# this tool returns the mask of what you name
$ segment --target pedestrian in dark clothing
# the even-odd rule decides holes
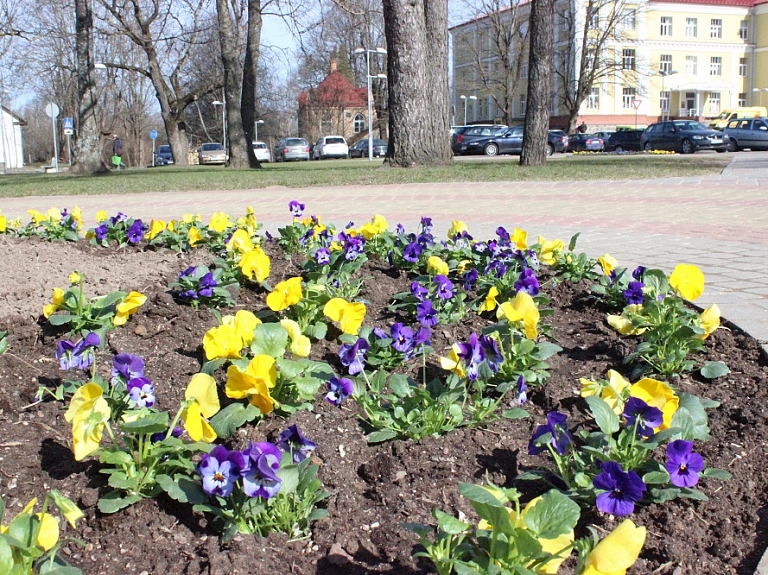
[[[117,169],[125,169],[126,166],[122,163],[122,159],[123,147],[122,140],[115,134],[113,137],[113,151],[112,162],[113,166]]]
[[[584,121],[582,119],[582,123],[578,126],[578,132],[583,134],[587,132],[588,127]]]

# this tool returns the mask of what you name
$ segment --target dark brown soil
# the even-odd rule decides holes
[[[63,420],[64,405],[52,401],[31,405],[39,384],[56,385],[62,376],[54,356],[57,337],[38,320],[53,286],[66,287],[68,273],[76,269],[85,273],[92,296],[116,289],[140,289],[149,299],[125,327],[111,332],[107,346],[112,353],[127,352],[145,357],[147,375],[155,384],[160,408],[172,409],[202,362],[202,336],[216,321],[210,312],[175,304],[166,287],[189,263],[207,260],[202,252],[181,257],[171,253],[106,250],[79,244],[3,239],[4,261],[0,266],[7,287],[0,296],[0,329],[9,331],[10,350],[0,357],[0,491],[10,513],[54,487],[78,502],[87,515],[75,534],[68,526],[62,530],[85,541],[85,549],[70,543],[62,552],[86,574],[296,574],[341,575],[384,573],[413,575],[432,572],[429,563],[412,559],[418,538],[401,526],[406,522],[432,523],[432,508],[473,516],[470,506],[457,492],[459,482],[482,482],[486,475],[496,484],[529,490],[539,488],[529,483],[515,484],[515,475],[544,461],[526,454],[531,431],[544,420],[546,412],[556,408],[575,415],[586,407],[577,396],[579,377],[602,377],[609,368],[622,370],[622,360],[633,344],[621,341],[604,323],[605,312],[586,297],[587,285],[562,284],[549,290],[554,314],[546,319],[563,351],[551,360],[551,377],[545,387],[530,393],[530,419],[497,422],[487,429],[457,430],[445,436],[418,442],[395,441],[375,446],[367,445],[353,401],[337,409],[318,397],[314,413],[300,412],[288,421],[271,418],[255,427],[247,427],[238,441],[272,439],[292,421],[318,445],[317,454],[323,463],[319,476],[332,496],[326,501],[328,517],[315,524],[311,540],[289,542],[285,536],[239,536],[223,547],[203,516],[167,499],[147,500],[111,516],[102,516],[95,507],[103,480],[95,461],[75,462],[71,453],[71,427]],[[752,574],[767,544],[768,440],[765,412],[768,401],[768,365],[756,340],[729,324],[709,337],[703,360],[724,360],[732,372],[714,383],[687,376],[680,381],[681,390],[719,401],[720,407],[709,411],[712,441],[696,445],[710,466],[729,470],[733,480],[703,482],[701,488],[711,499],[706,502],[679,500],[640,508],[632,519],[649,530],[646,544],[632,574]],[[384,265],[368,264],[363,271],[369,278],[364,296],[370,304],[366,324],[387,326],[385,306],[391,293],[407,289],[407,278]],[[436,331],[432,343],[438,354],[486,321],[475,316],[462,326],[447,326]],[[253,310],[264,308],[264,294],[241,289],[237,305]],[[273,257],[272,284],[297,272],[283,257]],[[595,512],[584,512],[582,518],[607,531],[618,521]],[[338,349],[332,343],[314,347],[313,356]]]

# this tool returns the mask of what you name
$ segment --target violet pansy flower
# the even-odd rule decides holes
[[[596,505],[600,511],[618,516],[625,516],[632,513],[637,502],[641,501],[647,488],[643,481],[636,472],[632,470],[625,472],[617,462],[607,461],[602,464],[602,471],[593,480],[593,486],[599,490],[604,490],[596,497]]]
[[[666,453],[668,460],[665,465],[666,470],[670,475],[670,482],[677,487],[693,487],[699,482],[699,474],[704,468],[704,460],[700,454],[692,451],[693,442],[679,439],[672,442],[667,446]]]

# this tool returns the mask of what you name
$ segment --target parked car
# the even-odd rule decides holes
[[[615,132],[611,131],[597,131],[592,134],[595,136],[603,139],[606,145],[609,139]]]
[[[641,136],[645,130],[622,130],[613,133],[605,142],[604,149],[605,152],[613,152],[622,153],[628,151],[641,151]]]
[[[256,157],[261,163],[268,163],[272,161],[271,153],[266,143],[258,141],[253,143],[253,150]]]
[[[318,139],[313,148],[313,159],[318,160],[333,158],[349,158],[349,148],[345,139],[341,136],[323,136]]]
[[[723,131],[729,138],[729,151],[733,152],[748,148],[754,151],[759,150],[768,150],[768,117],[762,117],[758,118],[743,118],[730,121]]]
[[[349,153],[350,157],[369,157],[368,146],[368,138],[363,138],[349,147]],[[386,155],[388,148],[388,144],[384,140],[378,139],[372,139],[372,157],[382,157]]]
[[[524,131],[523,125],[499,130],[488,136],[475,138],[466,143],[459,146],[459,154],[484,154],[490,156],[494,156],[498,154],[521,154]],[[548,134],[547,155],[551,155],[556,152],[566,152],[568,137],[561,130],[550,130]]]
[[[203,143],[198,152],[198,161],[200,165],[221,164],[225,164],[227,160],[227,153],[224,147],[221,143]]]
[[[157,149],[155,156],[155,165],[160,166],[174,164],[174,160],[171,149],[170,145],[160,145]]]
[[[461,154],[467,143],[475,139],[491,136],[508,127],[506,125],[496,124],[480,124],[476,125],[469,125],[456,127],[456,131],[452,135],[452,149],[455,154]]]
[[[276,162],[290,161],[294,160],[301,161],[309,161],[310,157],[310,147],[308,142],[303,138],[290,137],[281,139],[275,147],[273,157]]]
[[[675,151],[685,154],[693,153],[700,150],[715,150],[721,153],[728,149],[730,138],[722,132],[710,129],[700,122],[693,120],[673,120],[652,124],[646,128],[641,137],[641,146],[644,151],[661,150]]]
[[[580,133],[569,136],[568,150],[574,152],[588,151],[597,152],[602,152],[604,147],[604,140],[601,138],[592,134]]]

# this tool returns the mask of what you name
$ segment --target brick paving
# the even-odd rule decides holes
[[[53,206],[66,207],[80,206],[90,226],[97,210],[119,211],[144,219],[178,219],[185,213],[199,214],[205,219],[218,210],[235,216],[244,213],[246,206],[252,206],[265,229],[272,232],[289,221],[287,203],[294,198],[306,203],[308,213],[321,215],[324,221],[342,226],[350,221],[361,224],[377,212],[385,216],[392,227],[399,222],[414,230],[421,216],[432,217],[438,233],[443,235],[454,218],[465,221],[474,237],[491,238],[497,226],[525,228],[530,235],[567,240],[574,234],[581,231],[577,248],[593,256],[609,253],[619,260],[619,265],[631,269],[640,264],[670,271],[678,263],[693,263],[702,268],[706,279],[705,294],[696,302],[704,306],[717,302],[724,317],[747,331],[765,345],[768,339],[768,152],[744,152],[731,155],[730,165],[720,174],[704,177],[568,182],[504,182],[378,185],[301,188],[276,187],[231,191],[201,191],[88,196],[7,198],[0,201],[3,214],[12,217],[32,208],[44,211]]]

